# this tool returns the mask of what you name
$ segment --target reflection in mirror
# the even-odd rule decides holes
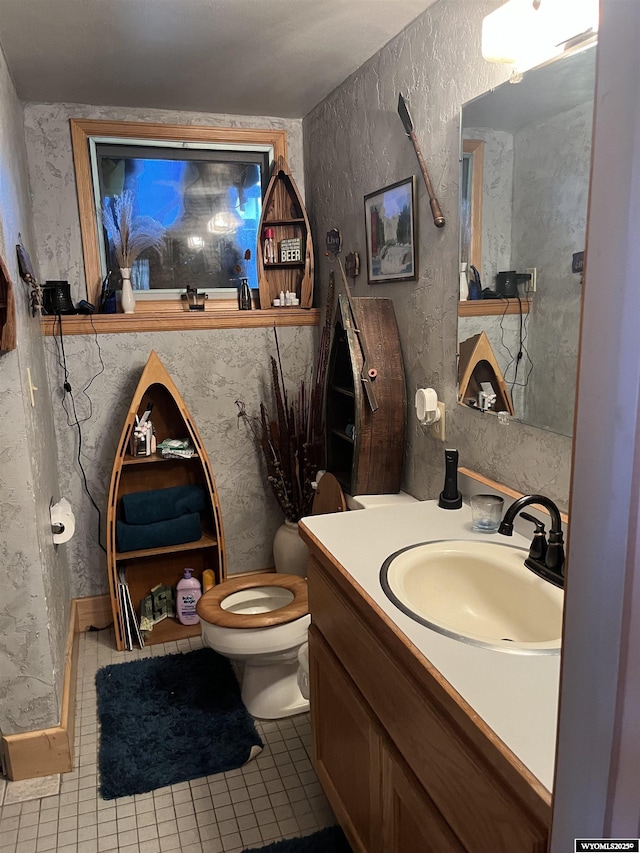
[[[497,366],[493,391],[505,387],[517,418],[527,423],[567,435],[572,434],[581,296],[581,261],[585,246],[595,69],[595,45],[525,73],[519,84],[507,83],[463,106],[461,124],[460,292],[458,333],[459,353],[477,352],[477,347],[462,344],[484,332]],[[497,411],[490,402],[492,387],[484,387],[482,398],[478,392],[480,374],[485,386],[492,383],[485,360],[475,373],[460,357],[459,376],[468,375],[475,380],[459,388],[459,400],[467,405]],[[480,293],[481,299],[468,298]]]

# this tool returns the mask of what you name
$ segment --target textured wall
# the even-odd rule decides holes
[[[269,355],[275,352],[271,329],[100,335],[98,341],[105,368],[88,389],[92,405],[80,391],[102,367],[95,336],[65,338],[65,348],[70,378],[82,422],[83,462],[91,494],[104,515],[116,445],[130,400],[151,349],[155,349],[174,379],[205,441],[220,494],[230,573],[272,566],[271,541],[282,518],[266,484],[248,436],[236,428],[236,398],[243,398],[249,411],[257,414],[262,382],[269,379]],[[71,117],[196,125],[267,127],[287,130],[289,164],[302,193],[303,186],[301,122],[294,120],[61,104],[29,104],[25,106],[25,128],[39,262],[44,278],[70,280],[75,301],[86,295],[69,124]],[[59,365],[57,341],[49,337],[45,342],[59,448],[59,464],[62,489],[76,510],[78,529],[69,547],[72,563],[71,589],[74,597],[107,592],[106,562],[97,542],[98,516],[83,488],[77,459],[78,432],[68,426],[63,404],[63,372]],[[280,338],[285,345],[285,375],[292,378],[312,365],[315,331],[308,327],[281,331]]]
[[[56,446],[39,321],[31,317],[27,288],[19,278],[15,250],[19,233],[30,252],[34,250],[24,137],[22,108],[17,98],[3,56],[0,51],[0,249],[16,291],[18,350],[0,355],[0,632],[0,728],[4,735],[58,724],[69,601],[68,569],[64,547],[54,548],[51,536],[48,501],[59,497],[56,464]],[[37,390],[35,407],[31,408],[26,381],[27,367],[30,371]]]
[[[514,269],[537,268],[537,288],[529,330],[527,347],[534,366],[526,392],[525,420],[567,435],[572,435],[581,301],[580,274],[571,273],[572,254],[585,249],[593,109],[593,102],[589,101],[548,120],[522,129],[515,136],[514,207],[512,239]]]
[[[458,276],[459,111],[463,103],[507,79],[508,70],[485,63],[480,56],[481,18],[500,4],[497,0],[440,0],[342,84],[303,120],[307,203],[319,246],[330,227],[339,226],[344,236],[344,253],[356,248],[364,256],[363,195],[412,174],[418,175],[419,199],[419,278],[416,282],[368,287],[364,273],[353,290],[357,296],[385,296],[393,299],[400,329],[409,398],[425,383],[434,386],[447,405],[447,447],[458,447],[462,464],[524,492],[542,491],[566,507],[568,501],[571,440],[520,423],[501,427],[494,416],[483,416],[456,404],[456,347]],[[434,498],[442,487],[443,445],[421,431],[410,411],[403,487],[419,498]],[[417,136],[421,141],[434,186],[448,223],[441,229],[434,228],[426,192],[411,143],[405,135],[396,109],[399,91],[408,97]],[[325,288],[330,264],[321,256],[318,279]]]
[[[228,330],[99,335],[97,339],[105,369],[93,382],[88,392],[93,405],[79,392],[101,368],[95,336],[75,336],[64,339],[70,381],[76,397],[80,419],[89,416],[82,424],[84,464],[92,496],[104,514],[116,448],[131,399],[150,351],[155,350],[175,382],[197,426],[207,450],[218,489],[227,546],[228,569],[231,573],[273,566],[271,550],[273,535],[283,518],[262,473],[262,463],[245,428],[238,425],[236,399],[243,399],[250,414],[259,414],[259,400],[270,401],[270,379],[269,356],[276,353],[272,329]],[[62,376],[55,339],[46,339],[60,453],[61,486],[76,509],[77,533],[68,545],[73,569],[71,581],[73,596],[83,596],[107,592],[106,560],[97,543],[98,516],[82,489],[77,462],[77,431],[68,428],[62,404]],[[303,376],[312,359],[315,331],[311,326],[278,330],[287,387]]]

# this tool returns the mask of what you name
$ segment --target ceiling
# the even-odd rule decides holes
[[[81,103],[301,118],[374,53],[426,9],[435,0],[0,0],[0,41],[19,97],[24,101]]]

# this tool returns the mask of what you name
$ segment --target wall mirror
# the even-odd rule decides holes
[[[464,105],[461,114],[460,302],[458,314],[459,402],[485,411],[505,410],[523,422],[568,436],[572,435],[581,300],[582,260],[585,245],[595,78],[595,44],[526,72],[519,83],[508,82]]]

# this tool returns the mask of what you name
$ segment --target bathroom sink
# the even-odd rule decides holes
[[[564,592],[523,566],[528,550],[498,543],[473,540],[442,540],[408,547],[393,554],[385,560],[380,573],[381,584],[388,598],[407,615],[435,631],[463,642],[506,651],[529,654],[556,654],[560,652]]]

